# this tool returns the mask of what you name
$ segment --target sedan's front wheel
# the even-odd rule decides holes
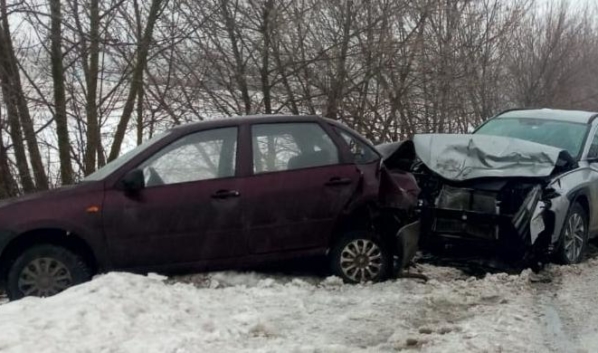
[[[581,262],[583,259],[588,240],[588,217],[583,207],[578,203],[574,203],[571,207],[564,222],[559,246],[556,253],[558,262],[564,264],[575,264]]]
[[[388,249],[381,241],[365,232],[355,232],[349,234],[338,241],[332,249],[331,254],[331,267],[334,274],[342,279],[347,283],[353,283],[376,282],[386,279],[390,273],[392,266],[392,256]]]
[[[7,294],[12,301],[27,296],[48,297],[56,294],[72,286],[88,281],[91,277],[91,271],[89,267],[80,256],[65,248],[47,244],[43,244],[34,246],[24,251],[15,261],[9,269],[7,285]]]

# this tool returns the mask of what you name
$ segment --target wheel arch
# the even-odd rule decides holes
[[[384,220],[384,210],[380,208],[374,200],[370,200],[361,203],[344,214],[339,218],[334,227],[328,245],[328,251],[344,236],[349,233],[357,231],[367,231],[371,233],[381,241],[385,243],[393,253],[401,250],[398,247],[398,242],[394,241],[397,229],[393,231],[389,230],[388,226]]]
[[[590,192],[587,187],[583,187],[576,190],[569,195],[569,209],[566,210],[566,214],[568,214],[571,207],[576,203],[580,205],[584,211],[586,215],[587,220],[590,233],[591,237],[592,224],[596,221],[592,219],[593,210],[593,206],[591,202]],[[564,219],[561,227],[561,231],[564,224]]]
[[[589,201],[589,198],[585,192],[578,194],[573,200],[572,204],[577,203],[579,203],[586,213],[586,215],[588,219],[589,220],[591,216],[591,205]]]
[[[96,255],[87,241],[81,235],[56,227],[46,227],[28,230],[13,237],[6,245],[0,254],[0,282],[5,282],[10,264],[17,259],[17,257],[25,251],[33,246],[43,244],[49,244],[63,247],[81,256],[87,265],[89,266],[93,273],[97,273],[100,266]]]

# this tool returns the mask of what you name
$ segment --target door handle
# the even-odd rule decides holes
[[[234,190],[219,190],[210,196],[213,198],[218,199],[224,199],[228,198],[239,197],[240,195],[240,193],[238,191]]]
[[[352,180],[349,178],[334,177],[324,184],[327,186],[335,186],[348,185],[352,183]]]

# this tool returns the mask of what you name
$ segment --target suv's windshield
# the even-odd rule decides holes
[[[94,181],[103,179],[119,168],[125,164],[137,155],[145,150],[156,142],[160,140],[171,132],[169,131],[156,135],[150,139],[107,164],[93,173],[84,178],[83,181]]]
[[[553,146],[568,151],[570,155],[575,158],[579,156],[586,134],[588,130],[588,126],[584,124],[552,120],[523,118],[500,118],[489,121],[478,129],[474,134],[481,134],[516,138],[542,144]]]

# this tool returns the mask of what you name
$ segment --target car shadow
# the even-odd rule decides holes
[[[288,260],[267,264],[254,266],[246,270],[257,272],[268,275],[281,275],[293,277],[317,277],[323,279],[331,274],[329,267],[328,259],[325,257],[312,257],[308,258],[295,260]]]

